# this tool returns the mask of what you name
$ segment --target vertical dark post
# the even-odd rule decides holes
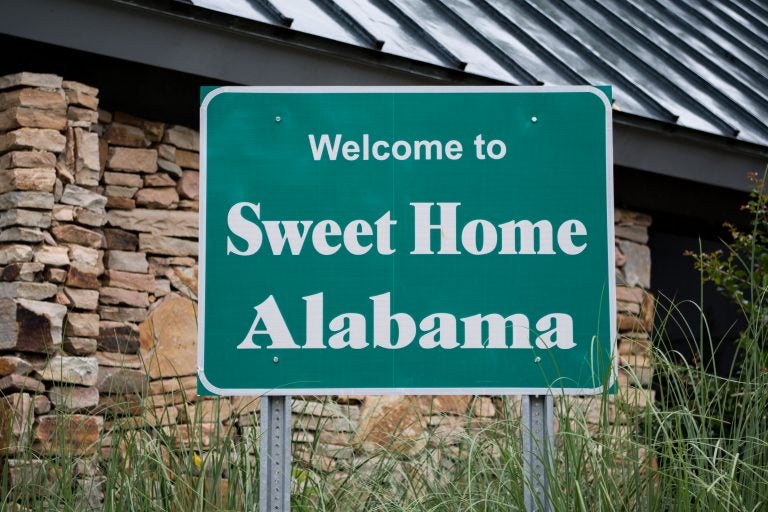
[[[524,464],[524,503],[527,512],[552,512],[552,505],[550,500],[549,475],[553,467],[554,445],[553,422],[553,404],[552,395],[523,395],[522,410],[522,437]]]
[[[260,442],[260,460],[259,507],[260,512],[290,512],[291,472],[291,396],[268,396],[262,398],[260,428],[261,433]]]

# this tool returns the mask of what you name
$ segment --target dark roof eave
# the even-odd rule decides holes
[[[392,54],[327,38],[277,25],[244,18],[196,6],[183,0],[110,0],[113,3],[150,12],[155,15],[167,16],[194,23],[279,45],[287,46],[369,66],[373,66],[399,73],[416,76],[433,81],[465,84],[470,85],[503,85],[507,83],[500,80]]]

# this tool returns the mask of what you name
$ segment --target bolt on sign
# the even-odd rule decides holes
[[[250,394],[540,394],[549,391],[577,394],[598,393],[614,380],[615,305],[610,91],[592,87],[414,87],[316,88],[223,87],[203,90],[201,112],[201,231],[198,375],[202,391],[219,395]]]

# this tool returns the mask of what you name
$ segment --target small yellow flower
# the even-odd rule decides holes
[[[193,462],[197,469],[201,469],[202,465],[202,460],[200,456],[197,452],[193,452]]]

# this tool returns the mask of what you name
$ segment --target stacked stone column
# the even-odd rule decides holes
[[[26,471],[34,461],[27,460],[30,451],[60,455],[62,450],[80,456],[96,452],[104,418],[91,413],[98,403],[98,362],[95,356],[98,318],[99,277],[103,271],[101,226],[106,222],[106,199],[98,189],[99,163],[96,127],[98,98],[95,89],[51,75],[21,73],[0,78],[0,304],[0,397],[2,426],[0,444],[11,478]],[[93,475],[81,475],[85,481]]]

